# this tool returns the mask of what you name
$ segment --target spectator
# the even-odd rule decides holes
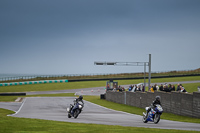
[[[106,88],[109,89],[110,89],[110,87],[108,83]]]
[[[153,86],[152,86],[150,91],[153,92],[154,92]]]
[[[136,90],[137,91],[141,91],[141,87],[140,89],[141,86],[139,84]]]
[[[168,89],[171,93],[172,87],[172,85],[170,84],[169,84]]]
[[[129,91],[133,90],[132,89],[132,85],[129,86]]]
[[[163,89],[165,92],[170,92],[166,84],[165,86],[164,84]]]
[[[122,87],[122,91],[125,91],[125,89],[126,88]]]
[[[150,92],[154,92],[153,85],[150,90]]]
[[[118,86],[114,85],[113,90],[115,93],[117,91],[117,87]]]
[[[156,83],[153,87],[153,90],[156,91],[157,91],[157,86],[156,88],[157,84]]]
[[[187,92],[184,87],[180,85],[181,91],[179,92],[183,92],[187,93]]]
[[[151,91],[151,87],[152,87],[150,83],[150,86],[148,90],[150,93]]]
[[[163,84],[161,84],[161,86],[159,88],[160,91],[164,91]]]
[[[142,92],[145,92],[145,86],[142,87]]]
[[[138,87],[139,86],[135,85],[135,93],[137,91]]]
[[[177,90],[175,91],[181,91],[180,84],[178,82],[177,86]]]
[[[156,86],[157,92],[159,90],[159,86],[157,84]]]
[[[135,85],[132,90],[132,92],[135,92],[137,88],[137,86]]]
[[[175,86],[173,85],[172,84],[171,91],[175,91]]]
[[[122,92],[122,87],[121,86],[117,87],[119,88],[119,92]]]

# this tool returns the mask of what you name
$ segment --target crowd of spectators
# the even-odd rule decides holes
[[[150,86],[152,87],[147,91],[152,92],[158,91],[169,92],[175,91],[179,92],[183,92],[187,93],[186,89],[184,88],[182,84],[177,84],[177,87],[174,86],[176,85],[170,84],[168,85],[166,82],[165,84],[161,84],[159,87],[157,84],[154,84],[154,86]],[[127,90],[132,92],[138,92],[136,91],[145,92],[145,88],[143,84],[144,83],[139,83],[141,84],[132,85],[131,84]],[[118,87],[114,85],[113,89],[110,90],[115,91],[119,91],[121,92],[126,90],[124,87],[120,86],[118,86]],[[109,88],[109,83],[107,87],[106,85],[107,90],[109,90],[110,86]]]
[[[177,84],[177,88],[176,89],[175,85],[169,84],[169,86],[166,82],[165,84],[162,84],[159,86],[156,84],[149,89],[150,92],[160,91],[167,92],[177,91],[178,92],[183,92],[187,93],[186,89],[184,88],[182,84]],[[128,89],[128,91],[134,92],[139,91],[140,91],[144,92],[145,90],[144,86],[142,85],[144,84],[139,84],[141,85],[130,85]]]
[[[142,84],[140,85],[130,85],[128,89],[128,91],[136,92],[137,91],[143,91],[144,93],[145,90],[143,85]],[[113,92],[117,91],[121,92],[126,90],[124,87],[120,86],[116,87],[115,85],[112,91],[115,91]]]
[[[133,92],[140,91],[144,92],[145,90],[144,86],[142,85],[144,84],[140,84],[138,85],[130,85],[128,89],[128,90]]]
[[[187,92],[185,88],[184,88],[182,84],[177,84],[177,88],[175,88],[175,85],[174,85],[169,84],[168,86],[166,82],[164,85],[162,83],[160,87],[158,87],[160,88],[153,91],[157,91],[160,90],[158,91],[170,92],[174,91],[181,92]]]

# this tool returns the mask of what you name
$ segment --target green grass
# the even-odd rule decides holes
[[[8,110],[2,109],[0,109],[0,120],[1,118],[0,125],[0,133],[28,133],[32,132],[39,133],[67,133],[65,132],[76,133],[78,132],[83,133],[103,133],[101,132],[110,133],[122,133],[126,132],[143,133],[161,133],[159,132],[166,133],[171,132],[185,133],[192,132],[190,133],[195,133],[198,131],[187,131],[177,130],[157,129],[146,128],[132,127],[115,126],[109,125],[89,124],[75,123],[66,122],[62,122],[46,120],[35,119],[21,118],[9,117],[5,115],[10,114],[14,112]]]
[[[150,80],[153,82],[151,83],[162,82],[176,82],[187,81],[191,81],[200,80],[200,76],[189,76],[187,77],[182,77],[168,78],[157,78]]]
[[[39,91],[43,91],[60,90],[75,89],[84,88],[101,87],[105,87],[106,83],[106,81],[83,81],[81,82],[77,82],[59,83],[55,83],[37,84],[24,85],[8,86],[0,86],[0,92],[22,92]],[[169,78],[152,79],[151,81],[152,83],[167,82],[172,82],[189,81],[200,80],[200,76],[191,76],[187,77]],[[145,81],[142,79],[139,79],[135,80],[115,80],[118,81],[118,85],[131,85],[143,82]],[[197,86],[194,86],[193,90],[197,90]],[[196,84],[199,86],[200,86],[200,84]]]
[[[75,89],[84,88],[97,87],[101,86],[105,86],[106,82],[104,81],[96,81],[88,82],[90,81],[85,81],[83,82],[76,82],[60,83],[53,83],[37,84],[22,85],[10,86],[0,86],[0,92],[22,92],[39,91],[43,91],[60,90]]]
[[[187,77],[181,77],[167,78],[159,78],[151,79],[151,83],[154,83],[167,82],[165,83],[170,82],[174,82],[189,81],[193,81],[200,80],[200,76],[189,76]],[[121,85],[133,84],[142,83],[144,82],[144,79],[139,79],[135,80],[115,80],[118,81],[118,84]],[[146,84],[148,81],[148,77],[146,77]]]

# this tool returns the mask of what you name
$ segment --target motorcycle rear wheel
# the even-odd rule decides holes
[[[160,120],[160,114],[155,114],[154,119],[154,123],[157,124]]]

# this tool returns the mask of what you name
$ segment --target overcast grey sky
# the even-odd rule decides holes
[[[143,67],[101,66],[95,66],[94,61],[144,62],[148,61],[148,54],[152,54],[152,71],[187,70],[200,68],[200,0],[1,0],[0,3],[0,55],[1,59],[0,68],[0,73],[37,74],[77,74],[100,73],[142,72],[144,69]]]

